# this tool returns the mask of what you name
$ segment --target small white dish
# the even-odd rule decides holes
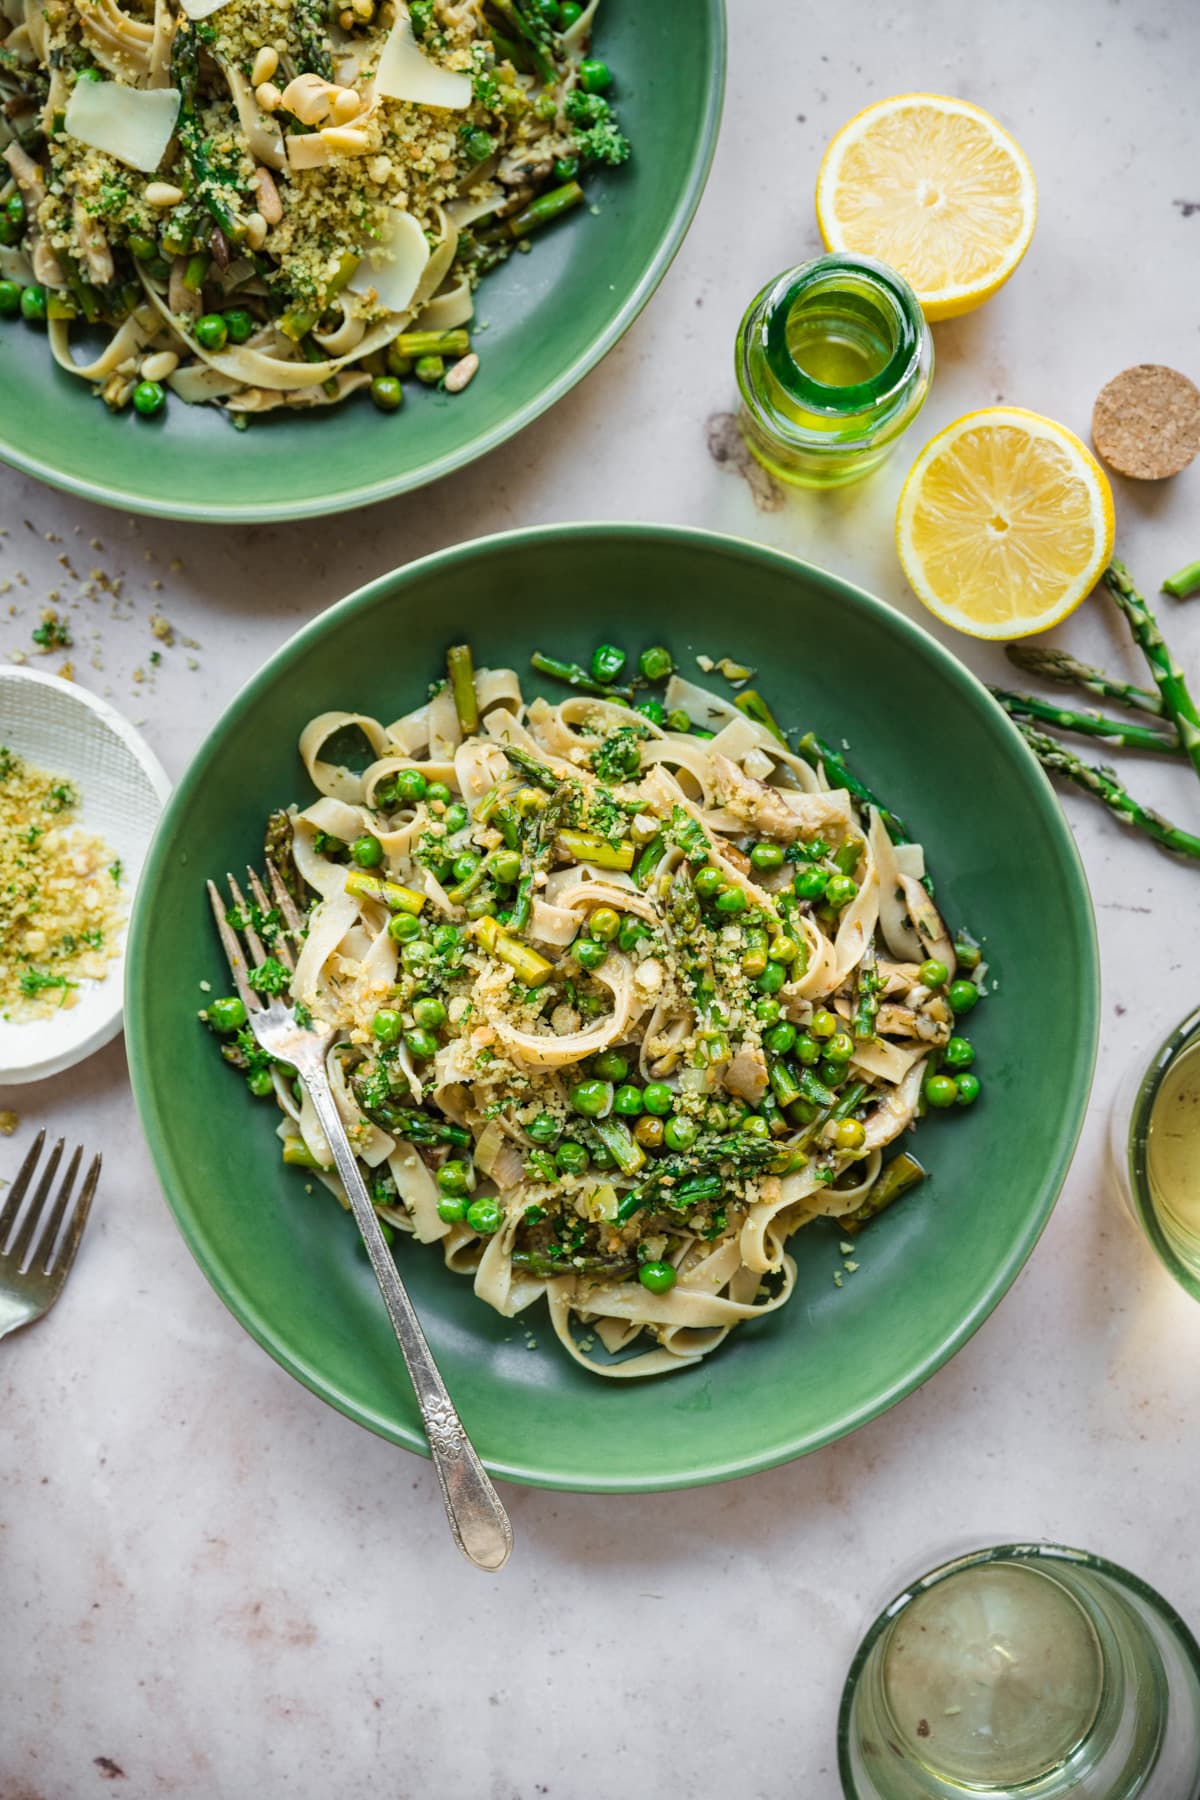
[[[107,702],[61,678],[22,667],[0,667],[0,741],[30,763],[74,783],[82,796],[75,825],[104,839],[123,864],[123,891],[130,912],[149,846],[171,785],[158,759],[135,728]],[[73,1006],[47,1018],[18,1023],[0,1020],[0,1086],[23,1084],[64,1071],[110,1041],[121,1030],[125,957],[123,928],[121,949],[102,981],[84,983]]]

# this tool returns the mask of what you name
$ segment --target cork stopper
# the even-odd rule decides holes
[[[1184,374],[1163,365],[1143,364],[1125,369],[1106,384],[1095,400],[1092,419],[1092,437],[1099,455],[1118,473],[1138,480],[1158,480],[1181,472],[1200,452],[1200,389]]]

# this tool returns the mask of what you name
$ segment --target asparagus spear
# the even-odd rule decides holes
[[[471,650],[468,644],[450,646],[447,652],[447,671],[460,727],[464,737],[470,737],[478,732],[480,723]]]
[[[519,212],[506,221],[508,233],[514,238],[520,239],[554,220],[583,202],[585,196],[578,182],[572,180],[556,188],[540,194]]]
[[[876,1034],[875,1028],[879,1005],[879,991],[881,984],[877,968],[875,945],[872,940],[866,947],[858,965],[853,1033],[856,1041],[865,1042],[872,1040]]]
[[[800,738],[796,746],[798,754],[814,768],[823,763],[828,777],[837,786],[844,787],[862,807],[873,807],[878,811],[889,836],[895,844],[905,844],[913,841],[907,827],[902,820],[883,804],[863,782],[853,774],[844,761],[831,747],[810,731]]]
[[[1146,600],[1135,587],[1125,566],[1114,558],[1105,573],[1104,580],[1117,604],[1125,616],[1135,640],[1143,651],[1162,699],[1165,716],[1174,723],[1181,742],[1196,771],[1200,776],[1200,715],[1190,694],[1182,671],[1166,644]]]
[[[838,1231],[852,1237],[894,1201],[925,1179],[925,1171],[916,1159],[906,1152],[900,1152],[883,1170],[863,1203],[852,1213],[836,1220]]]
[[[1162,581],[1163,590],[1177,598],[1186,598],[1200,588],[1200,559],[1187,565]]]
[[[517,746],[506,744],[502,746],[505,757],[513,768],[535,785],[550,793],[556,792],[560,785],[560,778],[529,753]]]
[[[319,0],[293,0],[292,19],[299,52],[296,61],[297,72],[311,72],[330,82],[335,79],[326,27],[325,10]]]
[[[754,722],[764,727],[787,748],[787,739],[779,726],[770,707],[756,689],[744,689],[736,698],[734,702],[737,709]]]
[[[1110,676],[1099,669],[1081,662],[1067,652],[1052,647],[1015,643],[1006,645],[1006,654],[1015,665],[1050,682],[1079,688],[1100,698],[1113,700],[1132,709],[1162,717],[1163,702],[1157,693],[1139,688]]]
[[[1109,718],[1094,712],[1081,712],[1056,706],[1033,696],[991,687],[990,691],[1009,715],[1050,724],[1059,729],[1102,739],[1115,746],[1148,750],[1177,757],[1183,753],[1177,737],[1168,737],[1161,729]]]
[[[513,933],[520,933],[527,927],[531,915],[535,875],[546,865],[569,803],[573,797],[569,786],[556,784],[552,798],[541,811],[533,815],[523,834],[521,870],[509,925]]]
[[[209,160],[211,141],[206,139],[197,109],[199,81],[199,55],[201,43],[213,34],[211,28],[184,19],[176,30],[171,45],[170,69],[172,84],[180,93],[177,130],[180,146],[192,176],[192,197],[200,202],[231,243],[241,242],[247,226],[238,206],[239,196],[236,187],[219,179]]]
[[[531,666],[538,671],[551,676],[579,690],[604,698],[633,702],[633,689],[623,687],[613,687],[597,681],[581,665],[550,657],[540,652],[536,652],[530,657]]]
[[[1164,848],[1178,854],[1200,859],[1200,838],[1182,830],[1153,810],[1142,805],[1124,790],[1111,772],[1085,764],[1066,748],[1022,720],[1015,720],[1017,727],[1045,769],[1071,781],[1100,800],[1121,819],[1141,829]]]

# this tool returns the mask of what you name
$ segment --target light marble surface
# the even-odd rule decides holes
[[[1101,1055],[1089,1123],[1058,1209],[1030,1265],[981,1333],[922,1391],[845,1442],[789,1467],[728,1486],[654,1498],[589,1498],[507,1489],[519,1549],[501,1578],[481,1578],[450,1547],[430,1467],[357,1429],[296,1385],[256,1348],[208,1288],[174,1228],[142,1146],[118,1043],[74,1075],[4,1095],[25,1120],[75,1132],[106,1152],[105,1180],[76,1274],[49,1321],[0,1345],[0,1798],[74,1800],[111,1779],[120,1795],[242,1800],[250,1796],[607,1800],[607,1796],[835,1800],[834,1721],[843,1672],[872,1607],[916,1559],[962,1541],[1037,1534],[1097,1548],[1141,1571],[1200,1624],[1192,1432],[1200,1403],[1200,1311],[1160,1272],[1109,1192],[1105,1120],[1117,1073],[1196,1000],[1196,870],[1177,866],[1072,796],[1065,802],[1094,886],[1105,976]],[[661,519],[713,526],[810,556],[913,612],[891,548],[891,511],[910,451],[950,417],[1002,397],[1086,429],[1094,392],[1123,365],[1157,359],[1200,373],[1195,296],[1200,234],[1197,112],[1179,94],[1200,50],[1200,17],[1190,0],[1070,1],[801,8],[792,0],[732,0],[728,103],[713,175],[693,231],[655,301],[601,370],[509,448],[429,492],[320,526],[213,531],[126,519],[4,473],[0,576],[27,575],[0,627],[0,655],[23,647],[48,588],[73,591],[55,558],[124,574],[122,601],[74,611],[79,678],[127,709],[177,776],[235,687],[304,619],[357,583],[464,535],[571,517]],[[731,405],[730,345],[743,302],[766,277],[819,248],[809,194],[829,133],[864,102],[911,87],[962,94],[991,108],[1018,134],[1040,177],[1041,217],[1030,255],[1010,286],[981,313],[936,328],[938,371],[925,417],[896,461],[864,488],[757,511],[745,482],[709,457],[705,421]],[[1200,551],[1200,466],[1165,486],[1116,485],[1121,545],[1147,587]],[[1076,650],[1137,673],[1114,619],[1098,600],[1058,634]],[[1134,767],[1137,788],[1194,825],[1200,799],[1182,771]],[[1200,659],[1200,601],[1163,610],[1192,669]],[[146,681],[153,609],[200,648],[171,647]],[[1000,674],[1000,654],[954,642],[977,670]],[[1029,1055],[1038,1055],[1036,997],[1029,996]]]

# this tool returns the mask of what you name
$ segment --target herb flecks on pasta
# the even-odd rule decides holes
[[[240,422],[273,408],[329,406],[364,388],[384,413],[402,406],[404,377],[460,393],[479,366],[468,333],[477,281],[542,227],[582,202],[588,172],[630,154],[613,112],[611,71],[589,51],[597,0],[583,8],[566,0],[293,0],[38,0],[0,0],[0,93],[7,123],[0,176],[0,314],[46,325],[55,360],[91,383],[111,408],[160,413],[169,387],[184,401],[217,403]],[[107,331],[104,349],[72,350],[71,322]]]
[[[536,656],[576,691],[557,703],[524,700],[514,671],[476,668],[460,644],[427,704],[389,724],[358,713],[326,712],[304,727],[299,750],[319,799],[271,818],[267,850],[310,909],[291,993],[334,1037],[327,1062],[334,1090],[385,1221],[430,1243],[503,1315],[516,1315],[545,1294],[558,1338],[585,1367],[619,1378],[681,1369],[711,1351],[736,1325],[786,1305],[797,1271],[786,1242],[799,1227],[825,1215],[856,1231],[923,1177],[910,1154],[883,1156],[928,1107],[970,1106],[980,1089],[959,1023],[981,992],[978,948],[950,937],[931,895],[922,851],[831,752],[839,784],[818,755],[794,753],[757,692],[730,702],[679,677],[661,646],[644,651],[631,675],[619,648],[602,644],[586,667]],[[340,1193],[313,1109],[247,1038],[238,1001],[217,1001],[207,1015],[256,1091],[278,1095],[285,1160],[309,1168]],[[357,774],[344,761],[351,739],[367,744],[368,766]]]

